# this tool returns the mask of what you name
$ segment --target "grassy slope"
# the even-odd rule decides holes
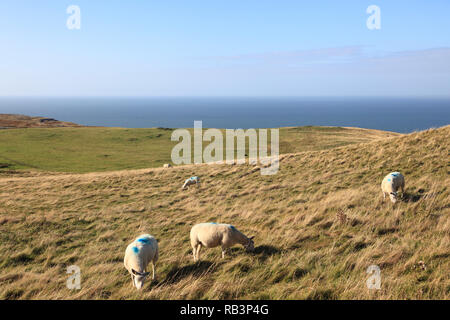
[[[14,114],[0,114],[0,128],[32,128],[30,127],[37,128],[43,128],[66,127],[82,127],[79,125],[74,123],[55,120],[56,119],[41,117],[32,117],[24,115]]]
[[[173,168],[39,177],[0,179],[0,297],[29,299],[44,298],[56,299],[151,298],[213,298],[290,299],[315,298],[363,299],[396,298],[407,299],[426,298],[450,299],[450,259],[449,146],[450,126],[442,128],[389,139],[325,150],[283,155],[279,174],[272,176],[262,176],[251,166],[202,165]],[[256,253],[248,254],[240,247],[233,248],[225,260],[220,259],[220,248],[203,250],[200,263],[193,264],[188,232],[194,223],[204,221],[230,222],[246,234],[255,235]],[[130,278],[122,264],[123,254],[127,244],[142,232],[149,232],[160,240],[160,260],[157,270],[158,280],[139,293],[132,288]],[[384,175],[397,169],[406,175],[406,197],[394,206],[388,202],[383,202],[379,185]],[[80,266],[82,273],[82,290],[70,291],[65,287],[66,267],[73,264]],[[373,264],[381,266],[381,291],[366,289],[367,267]],[[203,177],[203,185],[184,191],[179,190],[183,180],[193,174]],[[335,218],[340,210],[348,217],[347,223]],[[425,262],[426,270],[416,267],[420,260]]]
[[[172,130],[168,129],[81,128],[30,128],[28,129],[18,129],[0,130],[0,167],[6,167],[2,170],[10,170],[37,169],[47,171],[79,173],[160,167],[165,163],[171,162],[171,151],[176,142],[170,141]],[[305,151],[313,149],[317,150],[359,142],[364,142],[399,134],[373,130],[348,128],[326,127],[300,127],[298,128],[281,128],[280,133],[280,152],[284,153]]]

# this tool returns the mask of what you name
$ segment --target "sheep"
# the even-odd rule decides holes
[[[405,183],[404,176],[399,172],[393,172],[384,177],[384,178],[381,184],[381,187],[383,195],[383,199],[387,198],[386,197],[386,194],[390,194],[389,195],[391,202],[395,204],[397,202],[398,194],[398,189],[401,189],[403,195],[404,193]]]
[[[163,168],[171,168],[172,167],[171,164],[165,164],[164,163]]]
[[[196,176],[186,179],[182,187],[182,189],[184,189],[189,186],[195,184],[199,184],[200,182],[200,178]]]
[[[143,287],[145,279],[151,273],[145,271],[149,262],[152,262],[152,279],[155,280],[155,265],[159,256],[159,252],[157,240],[151,235],[147,234],[143,234],[130,243],[126,249],[125,253],[124,262],[125,267],[131,275],[131,278],[134,286],[139,290]]]
[[[201,247],[212,248],[220,245],[222,249],[222,258],[225,257],[226,250],[236,244],[242,244],[248,253],[254,251],[254,246],[253,237],[247,237],[233,226],[229,224],[201,223],[193,226],[190,233],[191,244],[193,251],[194,262],[199,260],[199,255]]]

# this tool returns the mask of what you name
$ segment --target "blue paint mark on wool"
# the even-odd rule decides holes
[[[232,230],[236,230],[236,228],[232,225],[230,225],[230,227]]]
[[[147,238],[140,238],[136,241],[144,243],[149,243],[149,239]]]
[[[138,253],[139,251],[140,250],[136,247],[133,247],[132,249],[134,253]]]
[[[388,180],[387,178],[387,181],[391,181],[390,177]]]
[[[209,223],[212,224],[216,224],[218,223],[212,222]]]

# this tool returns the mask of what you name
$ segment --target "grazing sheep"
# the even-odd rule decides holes
[[[171,164],[165,164],[164,163],[163,168],[171,168],[172,167]]]
[[[200,178],[196,176],[193,177],[189,178],[185,181],[185,182],[182,187],[182,189],[184,189],[189,186],[191,185],[200,183]]]
[[[384,177],[384,178],[381,184],[381,187],[383,195],[383,199],[387,198],[386,197],[386,194],[390,194],[389,195],[391,202],[395,204],[397,200],[398,196],[398,189],[401,189],[403,195],[404,193],[405,183],[404,176],[399,172],[393,172]]]
[[[247,251],[254,251],[254,246],[253,237],[247,237],[233,226],[228,224],[205,223],[201,223],[193,226],[190,233],[191,244],[193,249],[194,262],[198,260],[201,247],[212,248],[220,245],[222,249],[222,258],[224,258],[226,250],[236,244],[240,244],[244,246]]]
[[[157,240],[152,236],[148,234],[144,234],[135,239],[133,242],[128,245],[125,252],[124,263],[125,267],[130,273],[133,284],[138,290],[142,288],[146,278],[151,272],[146,272],[146,268],[149,262],[151,262],[153,271],[152,279],[155,279],[155,265],[159,255]]]

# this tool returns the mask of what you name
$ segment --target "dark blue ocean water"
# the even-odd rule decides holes
[[[124,127],[133,128],[160,127],[178,128],[183,127],[193,127],[193,120],[202,120],[204,128],[210,127],[223,128],[253,128],[312,125],[331,126],[350,126],[394,131],[403,133],[446,125],[450,123],[450,99],[400,98],[19,98],[0,98],[0,113],[14,113],[50,117],[60,120],[78,123],[83,125]]]

